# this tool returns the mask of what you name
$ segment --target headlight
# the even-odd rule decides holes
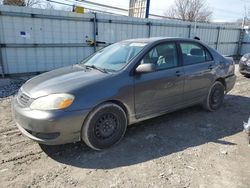
[[[52,94],[47,96],[46,96],[38,98],[39,99],[34,100],[30,106],[31,109],[38,110],[51,110],[64,109],[70,106],[72,103],[74,99],[74,96],[69,94]]]
[[[241,59],[241,61],[245,62],[245,61],[249,60],[247,58],[243,56]]]
[[[248,60],[247,62],[246,60],[246,65],[249,66],[250,66],[250,60]]]

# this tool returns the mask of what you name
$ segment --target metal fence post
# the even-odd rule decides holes
[[[218,33],[217,33],[216,46],[216,50],[218,50],[219,41],[220,33],[221,28],[219,27],[217,27]]]
[[[150,4],[150,0],[146,0],[146,11],[145,18],[148,18],[149,16]]]
[[[239,40],[238,40],[237,55],[237,59],[240,59],[242,47],[243,42],[245,33],[245,29],[240,29]]]
[[[96,52],[96,45],[97,47],[96,40],[96,36],[98,35],[97,24],[97,17],[96,12],[92,13],[94,14],[93,25],[93,30],[94,34],[93,32],[94,47],[94,52]]]
[[[192,30],[191,25],[192,24],[188,25],[189,30],[188,37],[189,38],[191,38],[191,28]]]
[[[148,38],[150,38],[151,34],[151,27],[152,23],[150,22],[147,23],[148,27]]]
[[[0,44],[0,64],[1,70],[1,74],[4,79],[5,75],[5,74],[3,62],[2,49]]]
[[[2,52],[2,48],[1,43],[0,46],[0,60],[1,74],[4,79],[5,73],[4,68],[3,57]],[[4,28],[3,27],[2,18],[0,20],[1,24],[0,22],[1,25],[0,30]],[[0,43],[2,42],[1,37],[0,35]],[[1,13],[0,15],[1,17]]]

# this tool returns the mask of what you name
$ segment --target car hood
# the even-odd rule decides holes
[[[75,66],[70,66],[61,68],[48,72],[44,73],[29,80],[21,87],[22,91],[29,95],[32,98],[36,98],[54,93],[73,93],[73,92],[78,90],[87,85],[92,84],[97,81],[106,77],[111,76],[111,74],[105,73],[103,73],[97,70],[93,69],[87,69],[79,65],[73,65]]]

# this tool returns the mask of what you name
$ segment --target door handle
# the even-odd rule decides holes
[[[179,77],[182,75],[181,72],[182,71],[176,71],[176,76]]]

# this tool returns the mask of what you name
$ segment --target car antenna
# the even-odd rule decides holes
[[[200,40],[200,38],[196,36],[193,38],[196,40]]]

